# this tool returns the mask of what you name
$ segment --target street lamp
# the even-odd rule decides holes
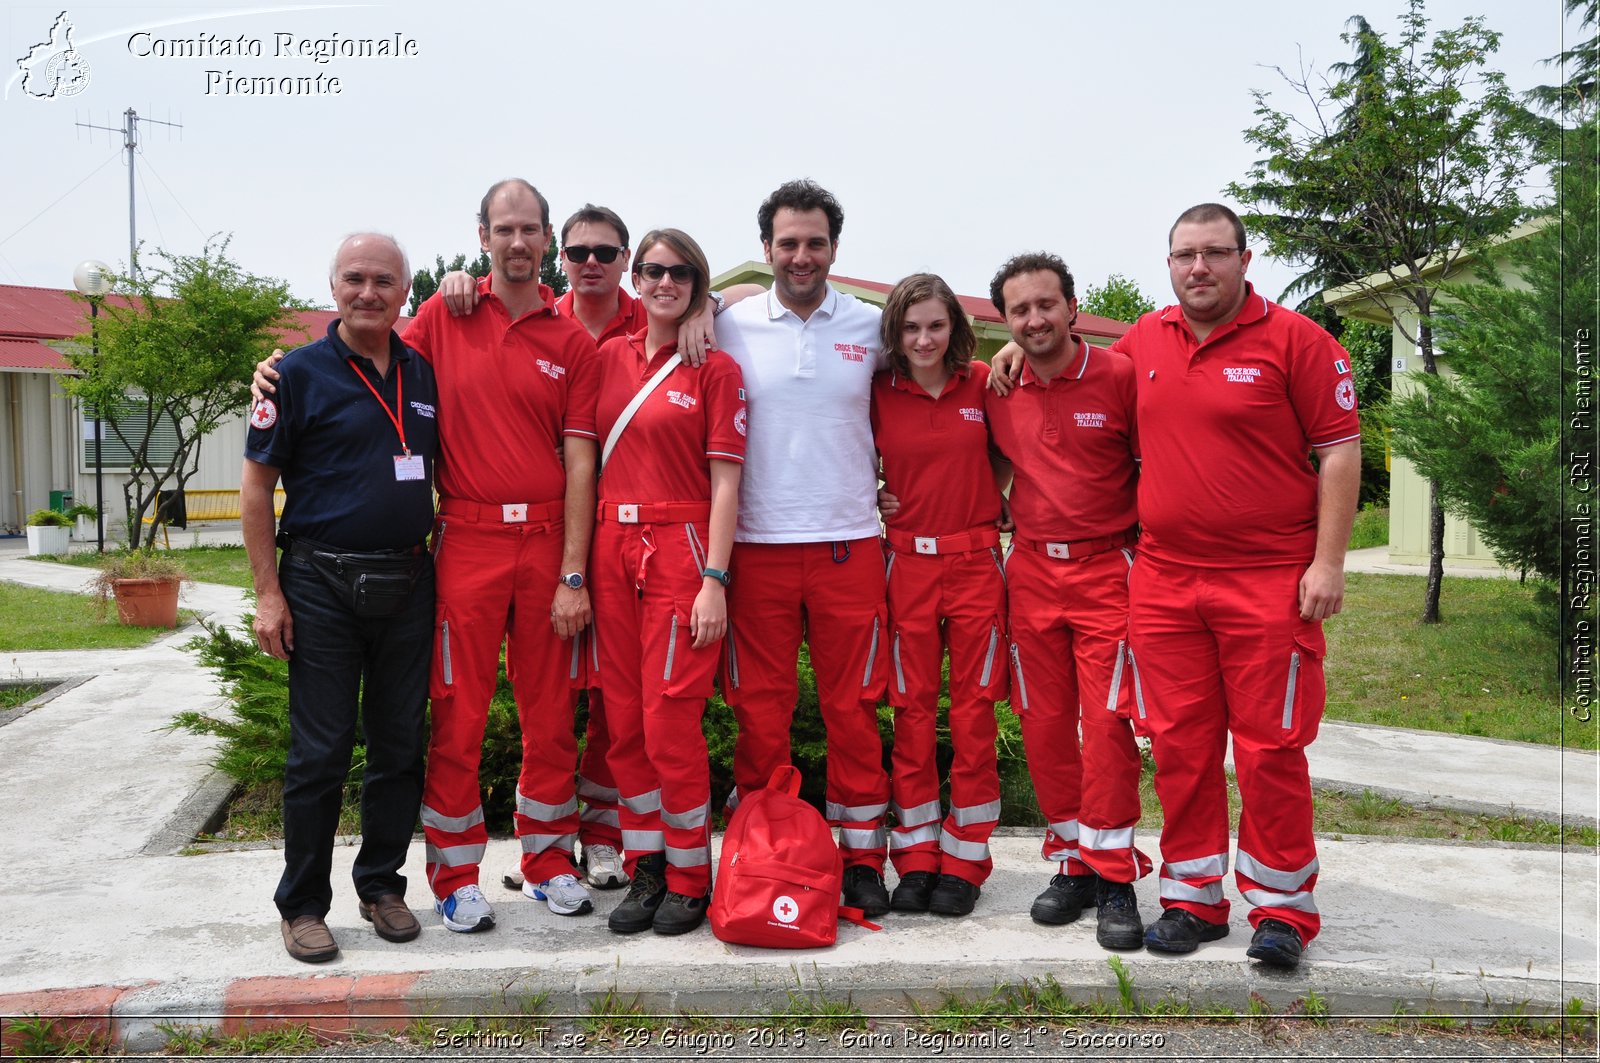
[[[97,323],[99,302],[114,286],[109,266],[97,260],[85,260],[75,268],[72,280],[77,291],[89,299],[91,310],[91,327],[94,357],[98,359]],[[102,431],[102,412],[97,405],[94,432],[94,455],[96,502],[97,548],[99,553],[104,553],[104,526],[101,441]]]

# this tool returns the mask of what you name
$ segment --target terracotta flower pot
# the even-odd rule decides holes
[[[113,584],[119,619],[123,624],[132,626],[176,628],[177,624],[179,581],[175,579],[119,579]]]

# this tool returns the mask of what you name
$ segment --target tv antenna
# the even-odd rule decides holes
[[[140,123],[163,125],[182,130],[182,124],[139,116],[131,107],[124,112],[124,124],[120,127],[115,127],[82,122],[75,123],[78,127],[123,134],[127,157],[128,179],[129,271],[131,278],[138,278],[135,197],[135,150],[138,145],[138,128]]]

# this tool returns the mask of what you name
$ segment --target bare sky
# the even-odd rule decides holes
[[[1273,66],[1320,71],[1352,54],[1338,36],[1355,12],[1392,33],[1403,0],[1079,3],[1075,0],[808,0],[804,3],[485,2],[448,4],[410,0],[371,4],[99,3],[66,7],[88,83],[76,96],[30,97],[15,62],[45,40],[63,7],[23,2],[5,9],[0,109],[0,282],[69,288],[75,263],[97,257],[119,268],[128,260],[127,176],[119,135],[85,132],[75,122],[121,126],[123,110],[182,125],[141,130],[137,222],[144,245],[195,252],[209,233],[232,232],[232,254],[253,272],[286,278],[299,295],[327,304],[326,263],[339,235],[358,228],[394,231],[417,264],[476,250],[475,213],[482,191],[498,177],[527,176],[548,195],[556,225],[586,200],[616,208],[635,232],[672,224],[698,237],[717,271],[760,256],[754,209],[769,190],[790,177],[811,176],[835,192],[847,211],[836,272],[890,282],[917,269],[940,272],[963,294],[985,294],[991,273],[1011,253],[1044,248],[1064,255],[1083,287],[1123,272],[1160,305],[1171,301],[1163,259],[1167,226],[1183,207],[1220,196],[1255,157],[1240,132],[1253,123],[1251,88],[1271,90],[1280,107],[1295,102]],[[1437,28],[1480,14],[1504,37],[1496,62],[1516,91],[1560,78],[1539,62],[1564,46],[1561,0],[1432,0],[1428,15]],[[317,60],[293,52],[399,36],[415,55]],[[322,93],[244,96],[230,78],[317,78]],[[1273,298],[1296,273],[1291,266],[1257,257],[1251,276]],[[220,41],[241,39],[260,56],[215,54]],[[160,54],[200,47],[210,56]]]

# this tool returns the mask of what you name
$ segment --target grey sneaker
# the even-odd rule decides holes
[[[625,872],[623,858],[616,848],[605,844],[597,843],[592,845],[584,844],[582,861],[586,869],[585,878],[589,885],[602,890],[618,889],[627,884],[629,879]]]
[[[459,888],[449,896],[435,902],[435,909],[443,918],[444,925],[454,932],[467,933],[492,929],[495,924],[493,910],[477,884],[470,884]]]
[[[546,901],[551,912],[565,916],[582,915],[594,910],[588,893],[573,874],[561,874],[538,884],[524,883],[521,892],[533,899]]]

